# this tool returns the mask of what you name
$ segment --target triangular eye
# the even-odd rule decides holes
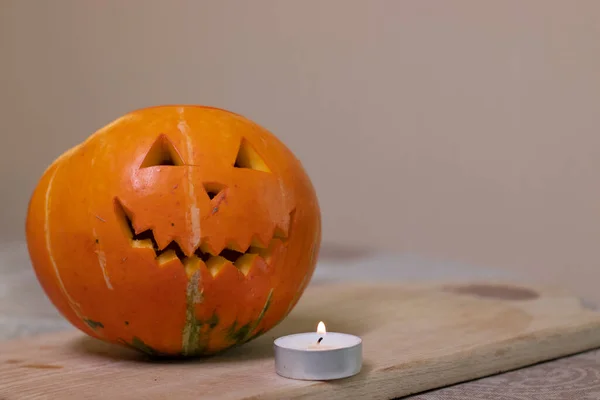
[[[154,143],[148,152],[140,167],[141,168],[145,168],[155,166],[180,166],[184,164],[183,161],[175,148],[171,142],[165,134],[161,134]]]
[[[234,166],[236,168],[244,168],[256,170],[266,172],[271,172],[265,162],[261,157],[246,139],[242,139],[240,145]]]

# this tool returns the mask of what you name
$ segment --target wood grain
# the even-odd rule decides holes
[[[600,313],[587,308],[576,298],[557,290],[481,283],[456,286],[439,284],[407,285],[343,285],[310,287],[297,307],[283,323],[257,340],[214,357],[191,361],[149,360],[127,349],[102,343],[73,330],[0,344],[0,399],[90,399],[100,398],[123,399],[195,399],[199,398],[240,399],[254,398],[275,399],[351,399],[356,398],[389,399],[501,372],[569,354],[600,347]],[[329,331],[347,332],[361,336],[364,344],[364,366],[360,374],[352,378],[329,382],[311,382],[288,380],[274,373],[272,342],[275,337],[285,334],[314,330],[319,320],[324,320]]]

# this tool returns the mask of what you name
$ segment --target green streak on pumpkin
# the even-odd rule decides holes
[[[247,340],[248,341],[254,340],[256,338],[260,336],[265,332],[264,329],[260,329]]]
[[[200,276],[200,270],[196,270],[189,280],[186,289],[186,322],[182,334],[182,354],[186,356],[189,355],[193,355],[200,352],[201,348],[200,341],[200,331],[203,325],[203,322],[197,319],[195,313],[195,306],[201,302],[202,302],[203,298],[199,288]]]
[[[131,345],[138,350],[150,355],[155,355],[159,354],[158,352],[151,347],[144,343],[141,339],[137,337],[133,337]]]
[[[243,339],[247,336],[250,331],[251,323],[248,323],[242,326],[238,329],[237,328],[237,321],[235,321],[231,327],[229,329],[227,334],[231,341],[238,343],[242,342]]]
[[[96,330],[99,328],[104,328],[104,325],[100,322],[94,321],[90,319],[83,319],[83,323],[84,321],[88,326],[94,330]]]
[[[263,330],[259,330],[256,334],[252,335],[252,333],[258,326],[263,319],[271,304],[273,292],[275,290],[271,289],[268,295],[265,303],[257,319],[252,323],[250,322],[242,326],[236,330],[237,325],[237,321],[233,324],[229,330],[228,335],[233,342],[240,343],[244,343],[253,339],[263,333]]]
[[[158,356],[162,354],[157,351],[150,346],[146,344],[138,337],[133,337],[131,344],[122,339],[119,339],[120,342],[128,347],[141,352],[149,356]]]
[[[210,329],[214,329],[218,324],[219,323],[219,319],[215,312],[212,315],[206,322],[209,326]]]
[[[275,289],[271,289],[268,295],[262,310],[254,324],[253,324],[251,328],[244,339],[244,341],[246,341],[252,339],[251,334],[257,327],[263,319],[266,313],[270,307],[274,290]]]

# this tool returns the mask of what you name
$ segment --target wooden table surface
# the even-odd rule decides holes
[[[413,396],[410,400],[448,400],[469,398],[474,400],[495,399],[600,399],[600,352],[591,351],[578,355],[540,364],[535,366]],[[392,254],[324,246],[317,270],[311,285],[345,281],[377,282],[402,281],[444,281],[450,283],[457,283],[474,280],[502,280],[506,281],[536,283],[531,277],[511,272],[424,258],[412,255]],[[24,242],[0,244],[0,339],[20,338],[42,333],[74,329],[61,318],[46,298],[33,275]],[[581,299],[590,307],[595,307],[594,303]]]

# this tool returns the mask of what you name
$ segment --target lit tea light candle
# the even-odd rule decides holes
[[[325,324],[321,321],[318,325],[316,332],[294,334],[277,338],[274,343],[275,355],[275,367],[277,374],[287,378],[306,380],[330,380],[344,378],[358,374],[362,366],[362,341],[359,337],[348,334],[326,331]]]

